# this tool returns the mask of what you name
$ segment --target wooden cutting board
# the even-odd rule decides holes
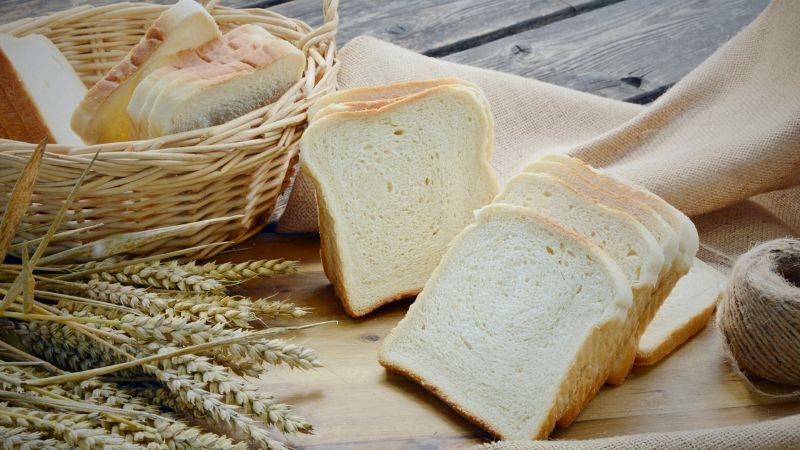
[[[386,372],[375,359],[383,338],[406,313],[410,300],[391,304],[361,319],[348,318],[323,273],[319,257],[319,242],[316,235],[296,236],[261,234],[219,257],[218,261],[240,261],[259,258],[284,258],[301,260],[300,274],[272,279],[251,280],[239,288],[241,295],[264,297],[278,292],[282,298],[314,309],[304,322],[336,320],[338,324],[325,325],[296,334],[294,340],[316,350],[325,367],[309,372],[276,368],[263,378],[263,388],[291,405],[314,425],[316,434],[291,439],[295,447],[311,449],[443,449],[460,448],[490,440],[490,436],[451,410],[434,396],[406,378]],[[623,386],[604,388],[569,428],[556,430],[552,437],[558,439],[580,439],[647,432],[683,430],[743,424],[800,413],[800,403],[761,398],[752,393],[734,374],[724,359],[713,324],[659,364],[648,368],[636,368]]]

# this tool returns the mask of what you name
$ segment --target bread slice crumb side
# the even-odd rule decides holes
[[[491,115],[479,91],[462,85],[446,85],[410,95],[374,110],[336,112],[312,121],[301,141],[301,165],[314,186],[320,211],[319,215],[323,266],[349,314],[361,316],[388,302],[414,295],[420,291],[453,236],[472,220],[472,211],[488,203],[498,190],[497,182],[490,164],[493,128]],[[456,178],[449,176],[454,169],[469,176]]]
[[[592,170],[585,170],[580,162],[563,163],[558,161],[560,156],[545,156],[542,160],[531,163],[525,168],[526,172],[547,174],[562,180],[581,193],[614,209],[628,213],[648,229],[661,245],[666,260],[659,277],[659,282],[652,295],[655,300],[644,312],[637,336],[641,336],[660,305],[683,273],[680,260],[684,256],[678,253],[681,249],[677,231],[657,212],[650,206],[649,202],[630,194],[630,189],[622,189],[609,182]],[[638,345],[634,342],[629,344],[626,350],[620,352],[618,359],[611,371],[608,383],[614,385],[622,384],[633,366]]]
[[[652,313],[662,301],[656,288],[660,282],[659,275],[664,264],[664,253],[655,238],[642,224],[626,213],[609,207],[580,193],[561,180],[546,174],[524,172],[512,178],[501,193],[495,198],[494,203],[508,203],[532,209],[550,218],[560,225],[585,237],[607,253],[620,265],[633,289],[634,302],[625,325],[632,330],[626,332],[630,337],[619,353],[622,357],[618,368],[609,375],[609,384],[620,384],[633,365],[639,338],[644,324],[652,318]],[[579,406],[588,402],[591,397],[577,399]]]
[[[591,397],[599,390],[606,378],[616,350],[625,340],[622,330],[632,304],[632,293],[624,273],[611,257],[585,239],[527,208],[493,203],[477,213],[477,222],[464,229],[456,238],[406,316],[385,340],[379,354],[379,362],[390,370],[405,374],[436,395],[464,416],[503,439],[543,439],[551,432],[557,420],[567,412],[577,397]]]

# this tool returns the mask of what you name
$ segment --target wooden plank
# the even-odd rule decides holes
[[[321,269],[317,237],[262,234],[240,245],[241,251],[224,255],[219,259],[239,261],[255,258],[287,257],[302,260],[301,275],[250,281],[239,287],[242,294],[258,297],[280,292],[296,303],[314,308],[312,314],[302,321],[338,320],[338,324],[313,328],[294,337],[316,351],[326,367],[312,372],[276,368],[263,378],[263,388],[292,405],[315,425],[315,434],[291,439],[299,448],[344,450],[441,448],[452,449],[489,440],[488,435],[464,419],[418,385],[403,377],[386,372],[376,361],[377,351],[386,335],[404,315],[410,302],[406,301],[390,304],[361,319],[346,317]],[[623,386],[604,388],[570,428],[556,430],[554,438],[587,438],[659,431],[674,431],[743,424],[800,413],[800,403],[755,397],[733,373],[724,358],[715,329],[708,328],[657,366],[637,368]]]
[[[406,1],[386,0],[345,0],[339,4],[340,26],[337,41],[340,46],[355,37],[363,34],[373,36],[425,54],[439,56],[475,46],[496,39],[563,19],[620,0],[574,0],[571,5],[559,0],[505,0],[501,3],[491,0],[410,0]],[[294,0],[271,9],[290,17],[298,18],[314,26],[321,25],[320,0]]]
[[[619,3],[549,25],[515,35],[445,57],[447,60],[516,74],[612,98],[644,102],[676,82],[699,64],[749,22],[768,4],[770,0],[683,0],[677,1],[641,0]]]

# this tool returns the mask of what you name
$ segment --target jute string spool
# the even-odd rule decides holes
[[[759,393],[775,397],[800,397],[800,389],[788,394],[776,395],[765,392],[752,383],[750,376],[778,383],[800,386],[800,240],[787,238],[770,241],[755,247],[740,257],[731,270],[727,295],[718,308],[717,322],[722,338],[723,345],[730,358],[734,370]]]

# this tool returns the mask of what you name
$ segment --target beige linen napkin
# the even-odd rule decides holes
[[[737,256],[757,242],[773,238],[800,234],[800,187],[790,187],[800,184],[800,35],[800,1],[776,0],[752,23],[655,102],[647,107],[611,100],[512,75],[436,60],[369,37],[356,38],[340,51],[339,87],[346,88],[454,75],[476,83],[485,91],[495,116],[496,132],[493,164],[502,185],[527,162],[545,153],[566,152],[644,185],[692,216],[701,234],[704,249],[725,259]],[[300,174],[278,228],[282,232],[317,231],[317,221],[313,190]]]

